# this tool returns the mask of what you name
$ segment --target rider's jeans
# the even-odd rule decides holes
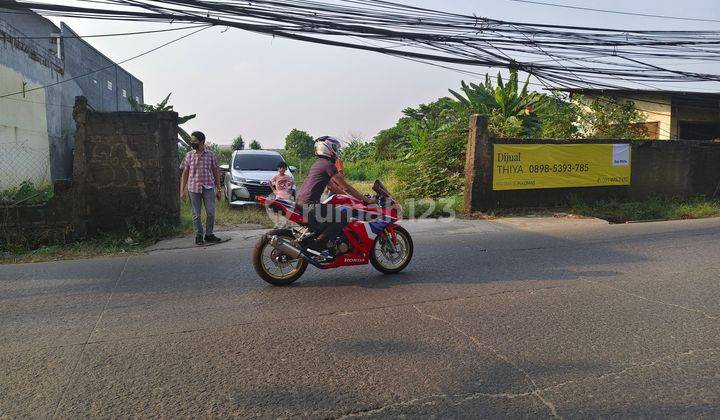
[[[324,233],[325,239],[329,241],[336,238],[340,233],[349,220],[350,216],[346,207],[323,204],[310,204],[303,207],[303,213],[307,219],[310,226],[313,231],[319,234]]]

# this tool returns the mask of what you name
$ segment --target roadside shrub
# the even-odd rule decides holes
[[[388,178],[393,176],[402,166],[400,162],[392,160],[377,160],[369,158],[361,160],[349,162],[344,162],[344,174],[347,179],[355,181],[372,181],[379,179],[384,182]]]
[[[464,185],[464,168],[466,147],[467,129],[464,124],[458,122],[439,132],[435,137],[430,139],[423,148],[418,151],[399,171],[401,186],[406,197],[427,198],[436,198],[445,197],[461,193]]]
[[[298,181],[304,179],[307,175],[309,169],[311,165],[315,162],[316,158],[312,156],[303,158],[298,156],[297,154],[291,151],[282,151],[281,153],[289,166],[295,166],[297,169],[293,174],[297,182]]]
[[[49,201],[53,194],[53,188],[50,184],[38,185],[30,181],[23,181],[19,186],[5,190],[0,191],[0,205],[22,204],[27,205],[40,204]]]

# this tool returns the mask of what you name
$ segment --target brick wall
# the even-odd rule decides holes
[[[76,103],[74,115],[77,126],[74,162],[73,182],[77,200],[79,204],[78,219],[85,221],[88,231],[123,229],[130,223],[139,227],[156,224],[174,225],[179,222],[179,185],[177,135],[177,114],[173,112],[148,113],[130,112],[101,113],[88,111],[82,97]]]

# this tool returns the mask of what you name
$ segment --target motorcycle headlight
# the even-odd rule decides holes
[[[231,181],[232,184],[240,186],[247,181],[245,180],[247,179],[240,177],[233,177]]]

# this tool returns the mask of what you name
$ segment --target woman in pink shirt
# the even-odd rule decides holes
[[[270,181],[270,185],[276,197],[280,199],[287,200],[291,199],[292,188],[294,184],[294,181],[292,177],[286,174],[287,168],[287,164],[284,162],[280,162],[277,167],[278,172]]]

